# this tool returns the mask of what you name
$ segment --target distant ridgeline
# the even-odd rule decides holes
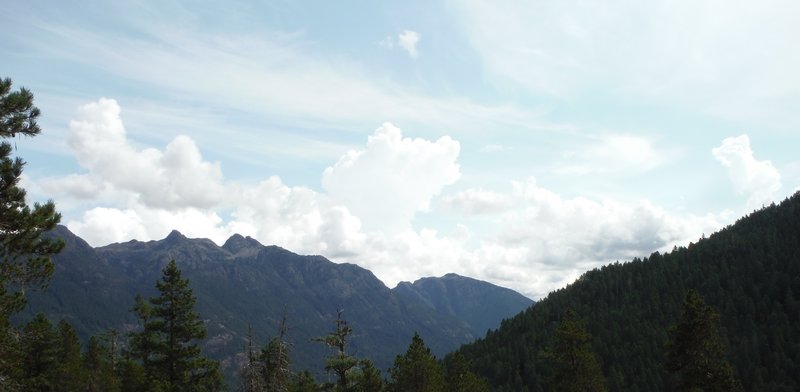
[[[554,292],[520,315],[504,321],[499,329],[472,344],[463,346],[460,350],[478,374],[486,377],[494,390],[513,391],[544,391],[551,365],[546,349],[552,345],[554,332],[566,309],[572,308],[584,319],[610,391],[671,391],[664,363],[665,346],[670,338],[669,327],[678,323],[684,297],[689,289],[697,290],[721,316],[721,335],[727,343],[728,356],[735,373],[747,391],[800,391],[800,192],[778,205],[772,205],[743,218],[723,230],[686,247],[621,264],[617,263],[587,272],[573,284]]]
[[[131,311],[136,293],[148,298],[157,294],[154,285],[165,265],[174,258],[197,298],[196,308],[209,331],[203,349],[212,358],[220,360],[230,385],[235,385],[235,375],[242,361],[248,328],[252,327],[257,348],[278,334],[278,325],[285,312],[287,317],[287,339],[292,345],[291,362],[297,370],[309,369],[324,379],[324,358],[329,352],[327,347],[310,339],[330,333],[339,308],[353,330],[348,349],[359,357],[371,359],[379,369],[384,371],[392,365],[396,355],[405,351],[414,333],[418,333],[438,357],[486,333],[487,328],[496,328],[502,319],[513,316],[531,305],[533,301],[513,291],[484,282],[452,274],[439,278],[426,278],[413,283],[403,283],[396,289],[389,289],[369,271],[352,264],[336,264],[320,256],[301,256],[275,246],[264,246],[252,238],[234,235],[221,247],[206,239],[188,239],[175,230],[163,240],[146,242],[134,241],[94,248],[61,225],[52,234],[67,242],[64,251],[54,258],[56,270],[47,290],[28,292],[28,307],[18,318],[19,322],[29,320],[35,313],[44,312],[53,323],[65,318],[83,339],[115,329],[123,334],[138,327],[136,317]]]

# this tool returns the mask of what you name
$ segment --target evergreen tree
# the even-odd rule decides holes
[[[106,347],[98,337],[92,336],[89,340],[85,351],[82,358],[83,367],[86,374],[85,391],[90,392],[99,392],[103,391],[112,392],[116,392],[120,390],[120,382],[115,373],[116,361],[113,353],[113,349]]]
[[[394,362],[394,366],[389,370],[390,380],[387,387],[390,391],[399,392],[407,391],[426,392],[435,392],[444,391],[445,387],[444,376],[440,365],[430,351],[421,338],[416,332],[405,354],[397,356]]]
[[[202,356],[197,341],[206,338],[205,326],[194,309],[196,300],[189,286],[189,281],[181,278],[181,273],[173,259],[162,271],[162,279],[155,284],[161,295],[152,298],[146,303],[138,297],[134,309],[142,324],[142,331],[131,334],[131,349],[134,357],[140,359],[153,389],[173,392],[184,391],[216,391],[224,389],[218,363]]]
[[[471,371],[465,358],[459,351],[448,357],[445,363],[445,371],[447,388],[445,389],[449,392],[488,392],[489,388],[485,380],[481,379]]]
[[[671,340],[667,347],[666,356],[666,367],[671,373],[675,379],[675,391],[703,391],[708,392],[721,391],[738,391],[742,390],[741,386],[734,376],[732,368],[725,356],[725,349],[719,333],[719,314],[711,307],[706,304],[700,294],[693,290],[689,290],[685,298],[683,310],[680,323],[671,330]]]
[[[287,328],[287,317],[285,312],[280,323],[278,336],[272,338],[262,350],[259,360],[262,364],[263,379],[267,391],[284,392],[288,391],[288,386],[291,376],[289,353],[290,349],[289,344],[286,338]]]
[[[351,389],[355,392],[381,392],[384,388],[384,382],[380,372],[368,358],[360,360],[356,370],[352,376],[354,387]]]
[[[606,391],[606,383],[597,359],[591,348],[591,335],[587,332],[583,323],[574,311],[570,309],[565,314],[560,324],[556,330],[556,340],[551,353],[554,360],[555,369],[553,380],[555,390],[569,392],[597,392]]]
[[[40,313],[23,327],[21,339],[22,355],[21,369],[22,373],[20,383],[25,391],[55,391],[57,386],[55,374],[55,370],[59,363],[59,338],[58,333],[44,314]]]
[[[25,303],[23,288],[28,285],[44,285],[55,269],[50,257],[63,249],[63,241],[42,237],[43,233],[54,228],[61,219],[52,201],[43,204],[35,203],[32,209],[25,201],[26,192],[18,185],[25,163],[20,157],[11,158],[12,145],[4,140],[0,145],[0,389],[9,390],[20,384],[14,378],[21,372],[17,367],[19,360],[19,333],[10,326],[9,317],[23,308]],[[41,131],[36,121],[41,111],[33,105],[33,94],[24,88],[11,92],[12,82],[7,78],[0,80],[0,138],[7,139],[19,135],[33,137]]]
[[[259,357],[254,348],[254,339],[251,325],[248,328],[246,352],[245,353],[247,360],[246,362],[240,370],[241,384],[241,392],[262,392],[265,388],[263,378],[263,373],[261,364]]]
[[[289,384],[289,392],[319,392],[320,389],[314,378],[309,371],[305,370],[297,374],[294,381]]]
[[[358,364],[358,360],[346,352],[348,336],[352,333],[352,329],[342,317],[343,310],[337,310],[337,317],[335,320],[335,330],[330,334],[315,339],[334,349],[335,351],[334,355],[326,358],[325,370],[335,373],[337,379],[335,391],[346,391],[351,386],[350,373]]]
[[[54,379],[56,387],[55,390],[66,392],[83,390],[86,380],[86,373],[82,365],[81,350],[81,344],[74,328],[65,320],[61,320],[58,325],[58,336],[59,342],[57,360],[58,365],[55,370]]]

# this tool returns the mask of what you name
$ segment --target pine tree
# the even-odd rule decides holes
[[[263,378],[263,373],[261,364],[259,357],[254,348],[254,340],[252,326],[249,326],[248,329],[246,350],[245,354],[247,359],[246,362],[240,370],[241,386],[240,388],[242,392],[259,392],[264,391],[265,388]]]
[[[342,316],[343,310],[337,310],[337,317],[335,320],[335,330],[330,334],[315,339],[334,349],[336,354],[326,358],[325,370],[335,373],[337,379],[335,391],[346,391],[351,385],[351,381],[349,377],[352,369],[356,367],[358,363],[357,359],[346,352],[348,336],[352,333],[352,329],[347,322]]]
[[[43,204],[35,203],[32,209],[25,201],[26,191],[18,186],[25,162],[19,157],[11,159],[12,145],[4,140],[0,145],[0,389],[9,390],[19,385],[15,375],[21,372],[18,368],[19,358],[19,333],[10,326],[9,317],[24,308],[25,303],[23,287],[30,285],[45,285],[55,269],[50,257],[63,249],[63,241],[43,237],[42,234],[54,228],[61,219],[52,201]],[[13,138],[18,135],[33,137],[41,131],[36,121],[41,111],[33,105],[33,94],[24,88],[11,93],[12,81],[8,78],[0,80],[0,139]]]
[[[309,371],[305,370],[297,374],[294,381],[289,384],[289,392],[320,392],[320,387],[316,382],[314,378]]]
[[[89,340],[85,351],[82,358],[83,367],[86,374],[85,391],[90,392],[99,392],[103,391],[112,392],[116,392],[120,390],[120,382],[115,373],[116,365],[116,360],[111,347],[106,347],[98,337],[92,336]],[[111,346],[113,347],[115,341],[111,339]],[[116,334],[109,334],[113,337]]]
[[[352,379],[354,385],[352,389],[355,392],[381,392],[384,388],[384,382],[380,372],[369,359],[361,359],[355,372],[353,372]]]
[[[131,351],[134,357],[140,359],[153,388],[171,392],[186,391],[216,391],[224,389],[218,363],[202,356],[197,341],[206,338],[206,328],[194,308],[196,300],[189,286],[189,281],[181,278],[181,273],[173,259],[162,271],[162,279],[155,284],[161,295],[149,299],[147,304],[138,296],[134,309],[142,324],[142,331],[131,334]]]
[[[465,358],[459,351],[450,356],[445,364],[445,370],[447,387],[447,391],[452,392],[487,392],[489,389],[487,382],[477,376],[471,371]]]
[[[290,368],[290,361],[289,357],[290,347],[286,337],[287,331],[287,317],[285,312],[280,323],[278,336],[272,338],[262,350],[259,359],[261,364],[264,383],[266,391],[283,392],[288,391],[288,387],[292,374]]]
[[[606,382],[595,354],[591,348],[591,335],[587,332],[583,323],[575,312],[570,309],[565,314],[560,324],[556,330],[556,341],[551,353],[554,360],[555,370],[553,380],[555,390],[569,392],[597,392],[606,391]]]
[[[81,350],[81,343],[74,328],[69,323],[62,319],[58,325],[58,336],[59,342],[57,360],[57,368],[55,369],[54,380],[56,383],[55,391],[62,391],[66,392],[83,390],[86,380],[86,373],[82,365]]]
[[[732,368],[725,356],[725,349],[719,333],[719,314],[711,307],[706,304],[700,294],[693,290],[689,290],[685,298],[680,323],[671,330],[671,340],[667,347],[666,356],[666,367],[675,379],[675,391],[694,391],[699,390],[708,392],[721,391],[738,391],[742,390],[741,386],[734,376]]]
[[[58,333],[44,314],[40,313],[23,327],[21,339],[22,355],[21,368],[22,372],[20,382],[23,387],[22,390],[39,391],[56,391],[56,385],[55,371],[59,362],[59,338]]]
[[[394,366],[389,370],[390,378],[388,385],[388,390],[396,392],[410,391],[425,392],[435,392],[444,391],[445,387],[444,375],[441,367],[418,333],[415,333],[407,351],[405,354],[397,356],[394,362]]]

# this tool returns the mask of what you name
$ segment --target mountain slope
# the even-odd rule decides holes
[[[387,369],[396,355],[404,351],[413,333],[418,331],[435,353],[440,356],[475,338],[468,323],[456,314],[442,313],[412,298],[402,296],[389,289],[369,271],[353,264],[336,264],[320,256],[301,256],[275,246],[265,246],[251,238],[234,235],[221,247],[206,239],[190,239],[175,231],[160,241],[132,241],[93,248],[61,226],[52,234],[66,239],[66,250],[54,259],[58,268],[47,291],[29,293],[29,306],[22,318],[44,311],[54,320],[65,318],[74,325],[82,337],[105,332],[109,327],[124,332],[137,328],[136,320],[130,312],[136,293],[148,297],[156,294],[154,285],[161,275],[161,269],[174,258],[198,299],[197,310],[206,321],[209,337],[204,348],[209,355],[223,361],[223,367],[231,378],[237,366],[238,356],[243,350],[248,327],[252,327],[259,346],[275,334],[282,315],[287,313],[290,339],[294,345],[292,359],[297,369],[309,368],[321,375],[326,348],[310,339],[332,331],[336,309],[342,309],[354,332],[350,347],[355,356],[372,358],[378,368]],[[480,322],[496,327],[502,319],[488,313]],[[521,311],[526,305],[518,301],[507,306],[514,313]],[[498,292],[507,290],[493,286]]]
[[[586,320],[588,329],[593,336],[592,344],[602,363],[611,391],[661,391],[670,389],[668,378],[663,369],[663,349],[668,340],[668,327],[678,322],[683,298],[688,288],[696,289],[721,315],[722,332],[729,344],[729,357],[746,390],[759,391],[800,391],[800,309],[800,192],[777,206],[773,205],[752,214],[706,239],[663,255],[656,253],[643,260],[635,259],[629,263],[612,265],[588,272],[568,287],[554,292],[518,316],[503,322],[500,328],[474,343],[459,349],[473,364],[474,369],[488,378],[496,390],[543,391],[550,368],[544,350],[551,344],[553,331],[564,311],[571,307]]]
[[[422,278],[412,283],[402,282],[392,291],[409,301],[417,301],[428,306],[441,314],[446,314],[465,321],[470,328],[473,335],[477,337],[485,335],[487,330],[497,328],[497,321],[516,315],[519,311],[533,305],[533,301],[512,290],[496,286],[490,283],[450,273],[440,278]]]

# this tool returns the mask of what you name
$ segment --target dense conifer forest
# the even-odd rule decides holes
[[[778,205],[771,205],[755,212],[707,238],[664,254],[654,253],[648,257],[609,265],[587,272],[574,283],[554,292],[520,315],[504,321],[500,328],[474,343],[462,347],[458,352],[471,362],[476,373],[486,377],[496,391],[545,391],[555,369],[546,349],[553,346],[556,328],[567,309],[573,309],[585,320],[592,347],[600,361],[610,391],[655,391],[672,390],[676,381],[665,368],[665,351],[670,339],[670,328],[679,322],[685,295],[691,289],[696,290],[720,316],[720,334],[735,375],[747,391],[800,391],[800,224],[800,192]]]

